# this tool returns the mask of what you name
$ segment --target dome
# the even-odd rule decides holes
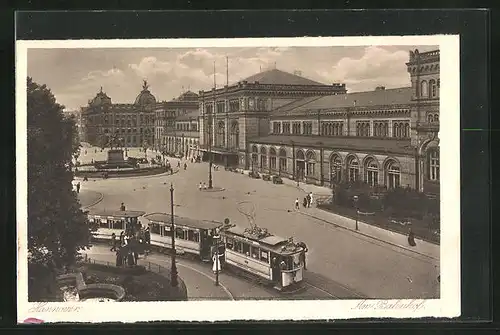
[[[134,104],[137,105],[149,105],[154,104],[156,103],[156,99],[151,93],[148,89],[148,85],[146,81],[144,81],[143,88],[143,89],[140,93],[135,100]]]
[[[98,92],[94,98],[88,103],[91,105],[96,106],[106,104],[111,104],[111,99],[107,94],[103,92],[102,88],[101,86],[100,92]]]

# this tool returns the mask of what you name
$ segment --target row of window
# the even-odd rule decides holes
[[[198,229],[191,229],[187,228],[175,227],[175,238],[178,239],[195,242],[198,243],[200,240],[200,235]],[[173,235],[169,226],[161,225],[152,223],[150,225],[151,233],[157,234],[161,236],[170,237]]]
[[[371,136],[380,137],[389,137],[389,122],[373,122],[373,132],[371,128],[370,122],[356,122],[356,136],[360,136],[367,137]],[[392,137],[399,138],[409,138],[411,134],[410,129],[410,122],[393,122],[392,127]]]
[[[137,129],[135,128],[130,128],[126,129],[123,128],[119,129],[115,129],[115,133],[117,134],[122,133],[122,134],[129,133],[137,133]],[[150,131],[150,129],[146,129],[140,128],[139,131],[140,134],[146,133],[147,135]],[[105,128],[103,131],[103,133],[107,134],[112,132],[112,130]]]
[[[186,123],[176,123],[176,130],[185,131],[197,131],[198,129],[197,124],[191,123],[192,124]]]
[[[303,151],[298,151],[295,158],[297,173],[303,177],[314,177],[316,172],[316,156],[314,152],[310,151],[304,156]],[[439,161],[439,153],[435,150],[430,150],[427,155],[427,179],[433,181],[438,181],[440,172]],[[395,161],[385,166],[388,174],[388,187],[398,187],[400,184],[400,177],[401,167]],[[378,172],[380,169],[378,164],[375,160],[371,159],[367,161],[365,166],[367,175],[365,181],[374,186],[378,181]],[[251,157],[252,161],[252,168],[258,167],[262,169],[268,169],[267,161],[268,163],[267,150],[262,146],[259,161],[259,155],[257,151],[253,152]],[[359,179],[360,164],[357,158],[351,156],[347,162],[348,180],[355,181]],[[340,181],[342,177],[343,164],[340,156],[333,156],[330,162],[331,173],[335,175],[334,179]],[[279,171],[287,171],[287,159],[285,150],[280,150],[279,155]],[[277,159],[275,150],[271,147],[269,159],[269,169],[276,171],[276,167]],[[255,146],[253,150],[257,150]]]
[[[268,250],[261,249],[261,248],[244,242],[236,239],[230,238],[226,238],[226,249],[231,250],[236,252],[250,257],[250,256],[254,259],[265,263],[270,264],[270,254]]]
[[[427,121],[430,123],[438,123],[439,121],[439,114],[437,113],[429,113],[427,116]]]
[[[151,140],[152,139],[148,136],[146,137],[140,136],[137,137],[134,135],[130,136],[124,136],[123,139],[125,143],[133,143],[142,144],[144,140],[145,141],[150,142]],[[105,139],[105,143],[109,143],[109,139],[107,136]]]
[[[419,91],[421,97],[427,97],[434,98],[438,97],[439,94],[440,80],[438,80],[432,79],[427,82],[426,80],[421,81],[420,86],[420,93]]]

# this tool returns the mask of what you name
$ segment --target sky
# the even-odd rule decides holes
[[[422,52],[438,49],[432,46],[403,46],[316,47],[293,47],[199,48],[184,49],[179,48],[53,49],[28,49],[28,75],[37,83],[47,85],[55,96],[58,103],[64,105],[67,110],[77,110],[88,103],[102,88],[114,103],[133,103],[142,88],[143,80],[148,80],[149,89],[158,101],[169,101],[189,89],[197,94],[199,90],[208,90],[213,87],[214,60],[216,65],[216,85],[220,87],[226,85],[226,56],[229,64],[229,84],[235,83],[261,71],[275,67],[280,70],[288,72],[301,71],[302,76],[325,84],[345,83],[348,92],[370,91],[379,86],[394,88],[411,86],[405,63],[408,62],[410,50],[418,49]]]

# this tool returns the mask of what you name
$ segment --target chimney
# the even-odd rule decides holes
[[[385,90],[385,86],[377,86],[375,89],[375,91],[381,91]]]

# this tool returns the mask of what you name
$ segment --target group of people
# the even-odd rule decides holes
[[[141,229],[135,232],[131,230],[121,232],[118,241],[115,233],[112,234],[111,239],[111,243],[112,245],[110,251],[115,251],[116,255],[116,266],[122,266],[126,265],[131,266],[137,265],[140,251],[144,251],[145,255],[149,252],[150,240],[150,235],[149,226],[145,229]]]
[[[313,194],[314,193],[310,192],[303,198],[303,202],[302,203],[304,208],[310,208],[313,204]],[[295,209],[298,210],[300,209],[300,203],[299,198],[296,198],[295,203]]]

